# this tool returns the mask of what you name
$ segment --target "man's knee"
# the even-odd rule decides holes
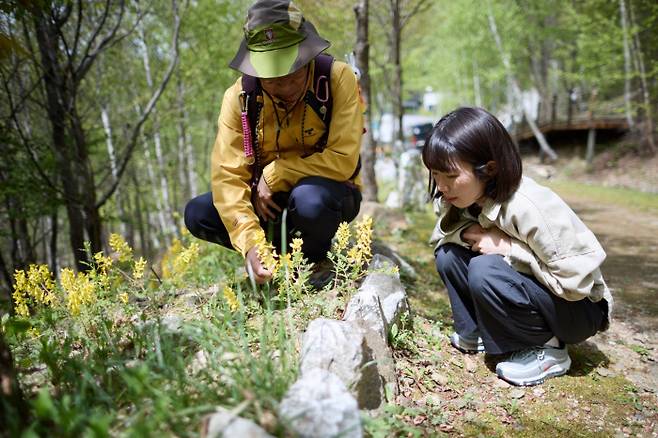
[[[192,199],[186,204],[184,212],[184,221],[187,228],[193,236],[207,240],[204,234],[202,222],[207,221],[209,217],[217,214],[212,201],[212,194],[206,193]]]

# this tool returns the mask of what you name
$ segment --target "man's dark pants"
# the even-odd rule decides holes
[[[571,344],[581,342],[598,332],[607,321],[607,304],[605,300],[595,303],[586,298],[579,301],[568,301],[555,295],[532,276],[518,273],[499,255],[482,255],[455,244],[444,244],[436,250],[436,267],[447,289],[452,309],[455,329],[461,336],[468,336],[478,330],[487,352],[491,354],[500,354],[542,345],[554,336],[564,343]]]
[[[325,258],[331,244],[331,240],[341,222],[351,222],[358,214],[362,197],[360,191],[350,183],[343,183],[316,176],[303,178],[289,193],[275,193],[273,198],[279,206],[288,208],[287,219],[287,241],[289,245],[293,236],[299,235],[303,240],[302,252],[310,262],[318,262]],[[192,199],[185,207],[185,223],[188,229],[195,237],[233,249],[228,233],[212,201],[212,194],[208,192]],[[272,223],[273,232],[272,241],[280,252],[281,249],[281,214]],[[270,223],[261,221],[262,229],[267,233]]]

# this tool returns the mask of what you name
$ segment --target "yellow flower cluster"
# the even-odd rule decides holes
[[[127,304],[129,300],[129,298],[128,294],[124,292],[124,293],[119,294],[119,298],[122,303]]]
[[[276,273],[279,267],[276,251],[274,247],[271,243],[266,240],[264,230],[259,230],[256,236],[256,246],[257,254],[263,266],[274,274]]]
[[[92,303],[96,300],[96,285],[88,275],[84,273],[74,273],[70,268],[63,268],[60,273],[60,284],[67,294],[67,305],[72,315],[78,315],[82,306],[88,305]]]
[[[294,254],[301,253],[301,249],[303,244],[303,240],[300,238],[293,238],[291,245],[292,254]]]
[[[239,302],[237,297],[235,293],[231,287],[227,286],[225,286],[223,290],[223,294],[224,298],[227,302],[231,311],[234,312],[238,310],[239,308]]]
[[[369,262],[372,257],[371,249],[372,239],[372,218],[366,215],[361,221],[356,223],[356,243],[348,252],[348,259],[352,262],[358,265]]]
[[[139,280],[143,278],[145,268],[146,264],[146,260],[141,257],[134,263],[132,274],[132,278],[136,280]]]
[[[25,317],[29,316],[29,302],[36,304],[48,306],[53,304],[56,299],[54,292],[54,288],[55,284],[51,273],[46,265],[33,265],[29,266],[28,271],[22,270],[16,270],[14,276],[15,284],[12,296],[15,303],[15,309],[17,314]]]
[[[174,274],[181,275],[186,272],[187,268],[197,260],[199,253],[200,248],[198,243],[194,242],[187,248],[183,248],[181,252],[175,257],[173,264],[173,268]]]
[[[112,249],[117,255],[119,262],[126,262],[131,260],[133,251],[132,249],[120,234],[112,233],[109,238],[109,244]]]
[[[346,249],[348,245],[351,236],[351,232],[348,223],[342,221],[339,226],[335,235],[336,239],[333,245],[333,250],[335,253],[339,253]]]

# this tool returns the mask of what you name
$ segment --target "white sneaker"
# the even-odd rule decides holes
[[[513,354],[505,361],[498,363],[496,367],[496,372],[499,377],[504,380],[515,385],[524,386],[530,386],[543,383],[548,378],[563,375],[570,369],[571,361],[566,346],[562,348],[558,348],[546,346],[522,350]]]
[[[483,352],[485,352],[485,348],[482,340],[476,333],[472,335],[468,336],[462,336],[455,332],[454,331],[450,337],[451,345],[463,353],[472,354]]]

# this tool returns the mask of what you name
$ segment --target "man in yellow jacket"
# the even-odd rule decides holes
[[[318,35],[313,25],[304,18],[300,10],[289,0],[259,0],[250,7],[244,28],[245,37],[230,67],[256,79],[260,94],[243,91],[244,81],[241,77],[225,92],[218,121],[218,131],[211,159],[211,191],[191,200],[185,208],[185,223],[194,236],[240,251],[258,283],[268,282],[272,275],[259,260],[255,247],[257,231],[268,229],[268,223],[276,222],[275,231],[279,231],[282,208],[288,208],[287,227],[289,236],[300,235],[304,243],[302,249],[309,261],[317,263],[324,259],[340,222],[353,220],[358,213],[361,200],[358,175],[360,142],[363,130],[362,109],[355,72],[346,64],[335,60],[331,65],[329,77],[316,77],[318,57],[331,44]],[[310,107],[309,99],[325,101],[331,92],[330,126],[325,126],[323,107],[318,111]],[[257,99],[255,126],[249,126],[248,99]],[[273,244],[280,245],[278,232]]]

